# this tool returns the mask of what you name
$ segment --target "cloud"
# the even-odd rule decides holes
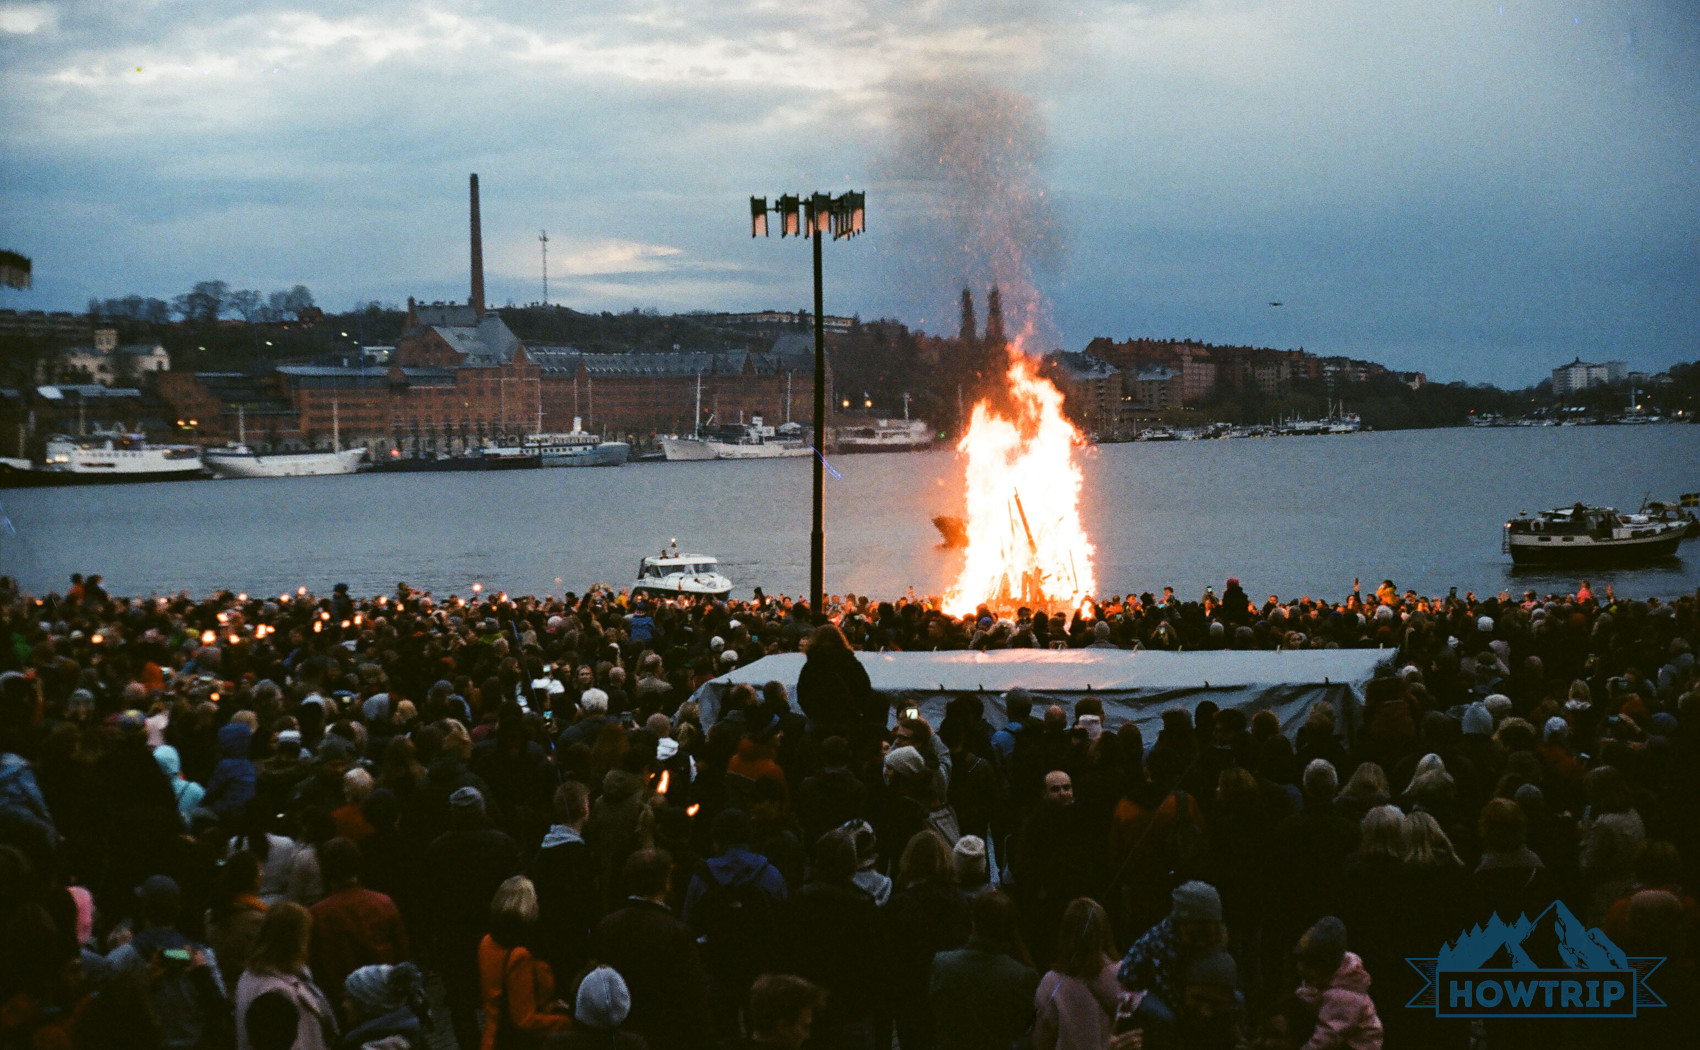
[[[772,0],[450,4],[428,0],[263,0],[237,7],[208,0],[69,1],[0,7],[0,234],[36,260],[37,287],[6,305],[73,308],[87,295],[173,294],[208,276],[245,284],[306,282],[327,302],[465,293],[465,174],[481,172],[493,297],[537,298],[537,229],[551,230],[551,290],[642,305],[793,308],[808,301],[807,261],[787,244],[749,242],[741,200],[749,194],[867,188],[870,236],[828,250],[832,309],[954,328],[955,291],[983,276],[950,254],[965,233],[939,217],[937,188],[890,163],[919,102],[940,108],[960,86],[1028,103],[1023,126],[1043,130],[1022,179],[1045,217],[1033,298],[1051,303],[1055,342],[1076,347],[1095,335],[1164,334],[1299,345],[1474,378],[1525,379],[1552,357],[1611,352],[1649,366],[1671,361],[1695,343],[1700,265],[1688,231],[1700,220],[1700,28],[1683,5],[1644,0],[1559,11],[1533,0],[1400,0],[1367,7],[1347,0],[1178,0],[1162,3],[833,0],[801,6]],[[1308,305],[1285,312],[1247,308],[1271,297]]]

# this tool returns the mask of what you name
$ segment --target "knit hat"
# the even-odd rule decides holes
[[[1078,717],[1076,723],[1077,728],[1084,730],[1088,738],[1095,741],[1102,735],[1102,720],[1100,716],[1091,714],[1085,714]]]
[[[1479,618],[1476,625],[1478,630],[1485,633],[1491,633],[1494,629],[1494,622],[1491,617],[1484,615]]]
[[[1172,890],[1172,903],[1171,918],[1176,921],[1197,920],[1215,922],[1222,921],[1222,906],[1218,891],[1209,884],[1197,880],[1184,883]]]
[[[599,966],[584,977],[578,988],[575,1006],[575,1021],[598,1030],[611,1030],[619,1027],[630,1013],[631,999],[627,984],[616,970],[607,966]]]
[[[1334,916],[1326,916],[1319,920],[1300,938],[1294,952],[1299,964],[1332,974],[1340,965],[1347,947],[1347,932],[1344,923]]]
[[[1544,725],[1543,732],[1543,742],[1561,742],[1567,739],[1570,731],[1569,723],[1563,718],[1555,715],[1549,718]]]
[[[1493,730],[1493,719],[1486,706],[1480,702],[1476,702],[1469,705],[1465,712],[1462,722],[1462,731],[1464,735],[1491,735]]]
[[[115,716],[112,720],[112,724],[120,736],[128,738],[145,736],[147,727],[145,717],[139,710],[127,710]]]
[[[301,746],[302,738],[300,731],[296,729],[286,729],[279,732],[277,738],[277,743],[280,748],[292,747],[297,749]]]
[[[423,982],[419,970],[410,962],[397,965],[369,965],[358,968],[349,974],[343,986],[349,997],[359,1005],[364,1013],[376,1017],[402,1009],[423,991]]]
[[[1218,946],[1191,962],[1184,971],[1183,983],[1189,985],[1237,989],[1237,966],[1231,954],[1225,949]]]
[[[968,886],[983,886],[989,879],[988,857],[984,840],[974,835],[964,835],[953,847],[952,852],[959,883]]]
[[[918,750],[912,746],[906,745],[889,751],[884,760],[884,771],[893,776],[911,776],[920,774],[926,769],[925,762]]]
[[[1509,696],[1502,694],[1496,693],[1488,696],[1482,701],[1483,705],[1497,722],[1510,715],[1513,709],[1513,703]]]
[[[460,788],[453,792],[449,799],[449,806],[452,814],[457,814],[483,816],[485,812],[485,800],[477,788],[468,785]]]
[[[362,715],[367,722],[383,721],[389,717],[391,709],[391,699],[388,693],[378,693],[368,698],[362,706]]]
[[[1673,734],[1678,728],[1678,720],[1672,713],[1661,711],[1653,714],[1649,722],[1652,732],[1657,735],[1668,736]]]

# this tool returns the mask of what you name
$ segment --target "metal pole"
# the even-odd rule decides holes
[[[824,622],[824,531],[823,522],[825,399],[825,370],[822,259],[822,236],[818,222],[813,232],[815,368],[814,387],[813,525],[811,539],[811,610],[818,622]]]

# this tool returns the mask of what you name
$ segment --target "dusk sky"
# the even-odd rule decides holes
[[[267,292],[303,282],[325,307],[467,296],[466,175],[481,175],[488,296],[496,304],[540,299],[538,230],[549,230],[550,299],[586,311],[799,308],[809,297],[808,252],[799,242],[749,239],[748,195],[866,188],[868,236],[827,247],[827,310],[954,332],[959,288],[989,273],[959,221],[966,206],[981,226],[1009,211],[1008,239],[1031,263],[1042,343],[1078,350],[1093,336],[1173,336],[1350,354],[1438,378],[1526,385],[1576,355],[1657,370],[1700,354],[1700,15],[1687,0],[1432,0],[1367,3],[1318,0],[1028,3],[995,0],[485,3],[0,0],[0,244],[34,258],[35,288],[0,292],[0,307],[81,310],[90,296],[173,296],[206,278]],[[1009,145],[987,185],[926,155],[957,113],[985,119],[978,130]]]

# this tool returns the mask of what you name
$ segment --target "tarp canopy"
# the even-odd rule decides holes
[[[1175,706],[1191,711],[1201,699],[1248,712],[1273,710],[1289,736],[1296,731],[1315,702],[1328,701],[1336,707],[1338,729],[1350,742],[1359,723],[1364,687],[1380,664],[1393,656],[1390,650],[1335,649],[1329,650],[1168,652],[1107,649],[1048,650],[1018,649],[989,651],[856,653],[875,689],[891,698],[893,710],[916,705],[936,728],[943,716],[945,704],[959,693],[981,694],[989,720],[1000,726],[1005,719],[1002,694],[1015,687],[1027,688],[1038,708],[1057,701],[1069,705],[1091,695],[1104,705],[1106,730],[1130,721],[1139,725],[1148,743],[1154,740],[1164,710]],[[747,683],[759,688],[770,680],[783,683],[796,701],[796,683],[805,658],[801,653],[769,656],[702,685],[695,697],[709,723],[717,716],[721,696],[734,684]]]

